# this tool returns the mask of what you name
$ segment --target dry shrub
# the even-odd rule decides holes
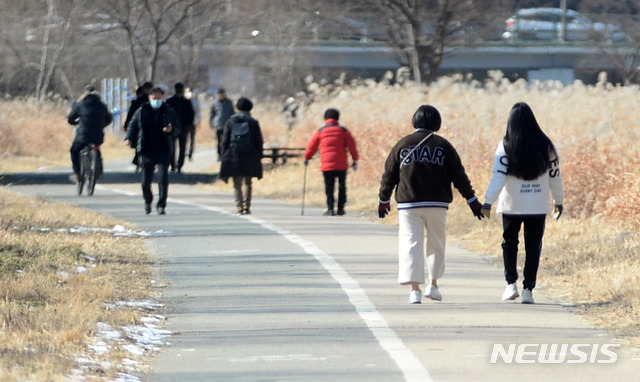
[[[0,152],[17,156],[32,156],[57,157],[64,154],[59,147],[69,147],[73,137],[72,132],[66,120],[66,115],[69,107],[60,102],[45,102],[40,104],[33,98],[7,100],[0,102]]]
[[[528,84],[521,80],[511,83],[496,72],[484,83],[460,76],[443,78],[428,88],[413,84],[402,86],[368,80],[345,85],[340,82],[322,86],[311,83],[307,103],[300,112],[302,116],[292,132],[285,131],[283,117],[277,114],[278,104],[265,104],[255,112],[262,124],[268,142],[284,146],[305,147],[311,135],[323,122],[322,116],[326,108],[335,107],[341,111],[341,123],[349,128],[356,139],[361,158],[358,176],[360,184],[376,187],[388,152],[399,138],[412,132],[411,117],[419,105],[428,103],[437,107],[442,114],[443,124],[439,134],[451,141],[458,151],[480,197],[488,185],[493,155],[498,142],[504,134],[508,114],[514,103],[522,101],[530,104],[542,128],[556,144],[560,156],[566,192],[566,212],[568,216],[587,218],[602,214],[622,224],[638,227],[636,195],[632,190],[638,187],[632,176],[640,166],[640,129],[636,118],[640,113],[640,104],[636,101],[637,87],[617,87],[604,83],[588,86],[578,82],[566,87],[554,82]]]
[[[0,172],[32,171],[38,168],[56,166],[71,166],[69,155],[69,150],[75,134],[74,129],[66,120],[71,106],[67,103],[60,100],[51,100],[40,103],[31,98],[18,99],[0,100]],[[133,157],[133,150],[123,145],[121,136],[110,133],[107,127],[105,141],[101,147],[103,156],[106,160],[129,156]],[[209,139],[206,130],[200,138]]]

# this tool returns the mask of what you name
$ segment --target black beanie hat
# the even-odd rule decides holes
[[[238,110],[247,112],[251,111],[253,107],[253,103],[247,98],[246,97],[242,97],[238,99],[236,106]]]

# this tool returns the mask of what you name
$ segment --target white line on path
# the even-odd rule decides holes
[[[376,338],[384,350],[388,352],[403,373],[406,381],[411,382],[433,382],[428,370],[409,348],[403,342],[391,328],[386,320],[377,310],[375,306],[369,299],[366,293],[359,285],[331,256],[320,249],[314,244],[289,231],[283,229],[273,224],[251,216],[244,216],[244,218],[267,229],[275,232],[281,235],[291,242],[299,246],[307,253],[313,256],[329,273],[339,284],[348,297],[350,302]],[[216,207],[170,198],[171,202],[194,207],[222,214],[233,216],[231,212]],[[103,187],[108,190],[127,195],[140,195],[129,191]]]

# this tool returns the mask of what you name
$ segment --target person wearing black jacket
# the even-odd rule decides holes
[[[67,119],[70,124],[78,126],[74,140],[70,149],[70,153],[73,169],[73,173],[70,178],[72,181],[77,182],[79,178],[80,168],[80,152],[87,144],[101,145],[104,140],[104,128],[112,122],[112,116],[107,107],[101,100],[94,86],[90,85],[85,88],[85,92],[73,107]]]
[[[425,256],[430,280],[425,296],[433,300],[441,301],[442,297],[438,289],[437,280],[442,277],[445,269],[444,261],[446,241],[446,212],[453,199],[451,185],[453,184],[465,199],[476,217],[482,220],[481,205],[477,198],[456,150],[446,139],[435,134],[441,128],[441,118],[437,109],[429,105],[421,105],[414,114],[412,124],[416,130],[396,143],[387,158],[379,192],[379,217],[384,218],[390,210],[390,199],[394,189],[398,206],[399,224],[399,271],[398,282],[402,285],[411,285],[409,303],[421,303],[420,284],[425,284]],[[424,229],[427,230],[426,254],[424,248]]]
[[[153,88],[153,83],[148,81],[141,86],[136,89],[136,98],[133,99],[131,103],[125,119],[124,128],[126,134],[129,125],[135,113],[141,106],[149,101],[149,95]],[[138,155],[135,153],[131,163],[136,165],[136,169],[140,168]]]
[[[242,96],[237,102],[238,113],[233,115],[225,124],[221,146],[221,167],[219,176],[226,183],[229,177],[233,179],[237,209],[236,213],[244,215],[251,213],[252,183],[252,177],[262,178],[263,174],[262,163],[263,139],[259,122],[250,116],[250,112],[253,107],[253,102]]]
[[[175,92],[173,96],[167,99],[166,103],[174,109],[180,122],[181,127],[181,131],[177,138],[178,144],[178,158],[176,164],[175,152],[172,156],[171,167],[171,171],[176,171],[180,173],[184,163],[186,151],[187,136],[194,123],[195,113],[191,101],[185,98],[185,86],[181,83],[175,83],[174,88]],[[175,141],[174,143],[174,151],[175,149]]]
[[[159,198],[156,206],[158,214],[164,215],[168,196],[168,169],[173,151],[174,138],[180,134],[181,126],[175,112],[170,106],[163,102],[164,91],[160,88],[154,88],[150,96],[150,101],[140,107],[131,120],[124,143],[136,150],[139,156],[142,169],[142,190],[145,203],[145,213],[150,214],[153,197],[151,186],[154,170],[157,165],[159,177]]]

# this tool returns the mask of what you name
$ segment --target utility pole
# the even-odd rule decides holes
[[[558,35],[559,41],[562,43],[564,43],[566,39],[566,17],[567,9],[566,0],[560,0],[560,7],[562,11],[561,18],[561,28]]]

